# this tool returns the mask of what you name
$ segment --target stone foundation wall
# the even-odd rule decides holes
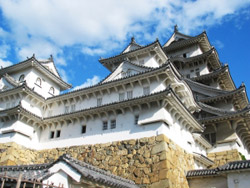
[[[223,165],[229,162],[238,160],[242,160],[240,153],[239,154],[238,150],[234,149],[233,150],[225,151],[222,152],[208,153],[207,157],[214,161],[214,165],[211,167],[213,168]]]
[[[28,149],[13,143],[1,144],[0,146],[1,152],[0,165],[10,165],[33,164],[46,163],[54,161],[61,155],[65,153],[69,154],[73,157],[85,162],[89,163],[99,168],[110,171],[111,173],[134,181],[138,184],[142,184],[142,187],[160,188],[172,188],[177,187],[188,188],[188,183],[185,176],[185,172],[194,168],[194,163],[193,156],[185,152],[185,151],[175,144],[164,135],[160,135],[155,137],[144,138],[136,140],[131,140],[115,142],[103,144],[76,146],[46,150],[37,151]]]

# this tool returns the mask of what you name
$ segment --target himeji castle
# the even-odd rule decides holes
[[[134,37],[121,53],[111,57],[98,59],[100,63],[109,70],[110,74],[99,83],[89,87],[62,93],[64,91],[71,88],[71,85],[62,80],[55,66],[52,55],[48,60],[39,60],[34,55],[26,60],[8,67],[0,69],[0,146],[1,152],[0,165],[13,165],[7,168],[10,175],[19,170],[23,164],[27,169],[32,163],[38,169],[46,163],[51,163],[51,175],[42,180],[64,181],[65,187],[116,187],[148,187],[231,187],[244,187],[250,177],[250,163],[249,159],[250,143],[250,107],[244,84],[236,86],[230,74],[229,65],[221,63],[216,49],[211,45],[205,31],[196,36],[189,36],[182,33],[175,27],[173,34],[165,44],[161,45],[158,39],[145,46],[138,44]],[[82,167],[73,167],[67,172],[69,164],[68,159],[79,165],[83,164],[77,161],[86,162],[93,166],[95,173],[105,174],[104,180],[89,178],[92,174],[81,178],[85,171],[77,169]],[[55,164],[51,162],[63,155]],[[106,176],[109,183],[105,184]],[[108,171],[109,176],[103,170]]]

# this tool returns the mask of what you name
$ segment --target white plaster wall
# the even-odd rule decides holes
[[[34,88],[34,92],[35,91],[41,95],[46,98],[54,96],[50,94],[49,93],[50,88],[52,85],[55,89],[55,94],[53,95],[58,95],[60,93],[60,89],[58,85],[50,79],[45,76],[41,73],[35,69],[32,69],[32,70],[29,74],[28,86],[31,88]],[[35,84],[36,80],[38,77],[41,78],[42,82],[41,87],[40,87]]]
[[[204,178],[200,178],[188,179],[189,187],[192,188],[226,188],[228,187],[227,182],[227,178],[225,177],[208,177]]]
[[[233,173],[229,173],[227,176],[227,178],[228,188],[249,188],[250,186],[250,172],[240,172],[240,173],[235,172]]]
[[[63,187],[65,188],[69,188],[68,176],[65,172],[61,171],[58,171],[58,172],[54,174],[48,178],[44,180],[43,181],[44,184],[46,184],[48,183],[49,184],[53,183],[53,185],[58,186],[59,186],[59,183],[61,187],[63,183]],[[46,186],[45,185],[42,187],[46,188]]]
[[[120,89],[118,93],[113,87],[110,91],[112,91],[109,93],[105,90],[102,95],[93,96],[95,95],[89,95],[89,98],[84,98],[84,100],[82,100],[76,103],[72,103],[69,102],[65,103],[61,102],[59,106],[58,103],[52,103],[53,107],[50,109],[54,112],[52,112],[52,115],[56,115],[63,114],[65,111],[65,106],[70,106],[73,104],[75,104],[75,110],[86,109],[97,106],[97,100],[98,98],[102,98],[102,105],[107,104],[120,101],[119,100],[119,93],[124,93],[125,95],[125,101],[127,98],[127,92],[129,91],[133,91],[133,98],[139,97],[144,95],[143,93],[143,89],[144,85],[142,86],[138,84],[134,84],[134,85],[133,89],[129,84],[125,89]],[[152,81],[149,86],[150,88],[150,94],[155,93],[166,89],[166,87],[163,83],[155,81]],[[48,116],[48,111],[47,114],[45,112],[45,116]],[[144,86],[148,86],[147,84]]]
[[[167,54],[170,57],[183,57],[183,54],[186,53],[187,57],[192,57],[202,54],[202,51],[198,44],[197,44],[190,46],[179,50],[177,51],[171,52]]]
[[[143,60],[145,62],[142,64],[141,65],[149,67],[159,67],[159,65],[153,56],[150,56],[146,55],[148,56],[143,56],[138,58],[138,59],[130,61],[132,62],[132,63],[140,65],[140,64],[139,62]]]

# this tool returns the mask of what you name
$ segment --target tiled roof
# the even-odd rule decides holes
[[[107,186],[117,188],[138,188],[138,187],[133,181],[117,176],[86,163],[75,159],[68,155],[64,154],[65,155],[60,156],[55,162],[46,164],[29,165],[11,166],[0,166],[0,175],[5,175],[12,178],[18,178],[19,174],[22,173],[23,175],[23,179],[34,180],[34,179],[38,180],[42,180],[52,175],[49,169],[51,167],[57,163],[62,161],[63,162],[70,166],[79,173],[81,174],[81,176],[89,180],[106,185]]]
[[[208,176],[217,176],[223,173],[226,173],[237,170],[237,171],[244,170],[250,170],[250,160],[244,160],[240,161],[236,161],[230,162],[224,165],[217,168],[211,169],[194,170],[188,171],[186,177],[189,178],[195,177]]]

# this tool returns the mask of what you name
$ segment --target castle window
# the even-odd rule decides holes
[[[49,91],[50,94],[54,95],[55,91],[54,87],[51,87]]]
[[[105,130],[109,129],[108,128],[108,122],[107,121],[103,121],[103,125],[102,129]]]
[[[137,125],[138,125],[139,115],[135,115],[134,120],[134,124]]]
[[[125,98],[125,93],[119,93],[119,101],[123,101]]]
[[[71,105],[71,112],[74,112],[75,110],[75,104]]]
[[[69,106],[65,106],[65,113],[69,113]]]
[[[133,91],[131,90],[132,91],[127,91],[127,99],[132,99],[133,97]]]
[[[36,80],[35,84],[36,82],[36,86],[37,84],[40,88],[42,83],[41,78],[38,77]]]
[[[101,106],[102,104],[102,98],[97,98],[97,106]]]
[[[190,78],[190,74],[188,74],[187,73],[186,78]]]
[[[216,143],[216,133],[208,133],[204,135],[207,140],[213,145]]]
[[[150,87],[148,86],[144,87],[143,88],[143,94],[145,95],[149,95],[150,93]]]
[[[196,72],[196,76],[200,76],[200,72]]]
[[[116,127],[116,120],[111,120],[111,129],[115,129]]]
[[[84,134],[86,133],[86,125],[83,125],[82,128],[81,133]]]
[[[19,78],[19,81],[22,82],[23,82],[25,77],[23,73]]]
[[[48,115],[49,117],[52,116],[52,110],[48,110]]]
[[[6,109],[10,108],[10,103],[8,101],[6,104]]]
[[[186,52],[185,54],[184,52],[183,57],[186,58],[187,56]]]
[[[50,133],[50,139],[53,139],[55,135],[55,133],[56,132],[52,131]]]
[[[59,138],[61,134],[61,130],[57,130],[56,134],[56,138]]]
[[[139,65],[143,65],[144,63],[144,59],[140,60],[139,61]]]

